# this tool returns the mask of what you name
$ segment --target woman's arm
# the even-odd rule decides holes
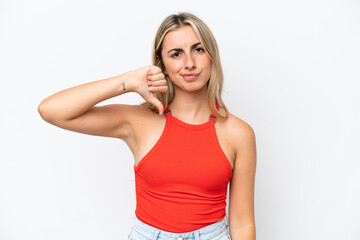
[[[256,144],[254,131],[249,125],[239,119],[233,128],[236,129],[234,140],[236,143],[236,156],[233,171],[233,176],[230,183],[229,200],[229,227],[231,238],[233,240],[255,240],[256,238],[254,211],[254,188],[256,164]]]
[[[48,97],[41,102],[38,108],[39,113],[44,120],[59,127],[73,131],[94,135],[113,137],[118,137],[124,139],[130,134],[129,122],[133,113],[131,106],[119,104],[114,104],[102,106],[93,106],[98,103],[107,99],[129,92],[137,92],[147,101],[153,103],[158,109],[161,114],[163,111],[163,106],[154,96],[153,92],[163,92],[167,91],[166,81],[161,69],[155,66],[148,66],[136,70],[113,77],[84,84],[67,89],[54,94]]]

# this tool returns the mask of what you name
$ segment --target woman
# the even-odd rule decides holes
[[[117,76],[80,85],[54,94],[43,100],[39,106],[39,112],[44,120],[61,128],[87,134],[119,138],[125,141],[133,153],[137,203],[131,232],[128,238],[133,240],[148,239],[185,239],[190,240],[216,239],[255,240],[254,201],[254,183],[256,163],[256,152],[254,132],[248,124],[228,112],[221,98],[223,75],[216,41],[206,24],[194,15],[187,13],[181,13],[166,18],[159,28],[153,45],[153,65],[140,68]],[[137,92],[147,101],[141,105],[114,104],[102,106],[94,106],[99,102],[129,92]],[[225,222],[227,190],[230,181],[229,202],[229,225]]]

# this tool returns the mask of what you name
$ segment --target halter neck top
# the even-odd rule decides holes
[[[212,114],[207,122],[202,124],[189,124],[171,115],[170,109],[166,109],[164,113],[166,118],[165,127],[160,137],[153,147],[134,168],[135,178],[136,198],[137,202],[135,212],[137,218],[147,224],[164,231],[176,233],[188,232],[196,230],[221,220],[225,217],[226,211],[227,186],[232,177],[232,169],[230,163],[221,148],[216,135],[215,127],[216,117]]]

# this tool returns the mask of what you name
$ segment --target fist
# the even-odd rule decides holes
[[[144,100],[154,105],[158,110],[160,115],[162,115],[164,111],[164,107],[162,103],[154,96],[156,92],[164,93],[168,90],[167,83],[165,76],[162,72],[160,68],[156,66],[147,66],[134,71],[135,75],[134,79],[137,83],[136,91],[144,98]]]
[[[149,91],[153,93],[157,92],[161,92],[163,93],[167,91],[168,90],[167,83],[165,76],[162,72],[160,68],[156,66],[151,66],[148,72],[147,78],[148,82],[148,87]]]

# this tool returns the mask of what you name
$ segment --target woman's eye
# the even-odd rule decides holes
[[[204,49],[199,47],[199,48],[194,49],[198,52],[200,52],[204,51]]]
[[[177,57],[181,54],[179,52],[175,52],[177,53],[172,54],[172,57]]]

